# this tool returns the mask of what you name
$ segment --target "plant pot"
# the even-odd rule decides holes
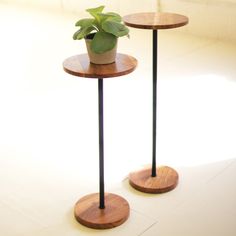
[[[90,46],[92,39],[92,37],[87,37],[89,38],[85,38],[86,45],[88,53],[89,58],[91,63],[96,64],[110,64],[114,62],[115,62],[117,50],[117,41],[114,48],[106,52],[100,54],[96,53],[95,53],[91,50]]]

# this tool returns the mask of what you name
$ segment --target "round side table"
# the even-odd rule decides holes
[[[87,54],[83,54],[79,55],[76,55],[66,59],[63,63],[63,67],[66,72],[72,75],[81,77],[92,78],[98,78],[98,105],[99,115],[98,113],[99,121],[99,193],[90,194],[83,197],[76,203],[74,210],[75,217],[78,222],[88,227],[98,229],[106,229],[115,227],[120,225],[128,219],[130,210],[128,202],[123,198],[117,195],[110,193],[104,193],[104,138],[103,125],[104,127],[103,118],[103,79],[107,78],[120,76],[131,73],[137,67],[137,60],[130,56],[123,54],[117,54],[116,62],[111,64],[103,65],[98,65],[90,63]]]
[[[157,45],[157,30],[162,29],[168,29],[180,27],[186,25],[188,22],[188,18],[182,15],[171,13],[157,13],[149,12],[147,13],[139,13],[128,15],[123,17],[124,23],[128,26],[136,28],[145,29],[149,29],[153,31],[153,84],[153,126],[152,141],[153,139],[152,148],[152,164],[151,168],[144,169],[130,173],[129,177],[129,181],[131,185],[136,189],[143,192],[150,193],[163,193],[169,191],[173,189],[177,186],[178,180],[178,174],[172,167],[164,166],[156,167],[156,128],[157,106]]]

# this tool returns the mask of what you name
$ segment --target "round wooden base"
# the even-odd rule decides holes
[[[128,219],[130,210],[128,202],[123,198],[117,195],[109,193],[105,193],[105,209],[99,209],[99,196],[98,192],[93,194],[87,195],[79,200],[75,205],[74,214],[77,221],[82,224],[90,228],[99,229],[106,229],[115,227],[120,225]]]
[[[129,178],[130,185],[136,189],[142,192],[149,193],[162,193],[167,192],[175,188],[178,182],[178,174],[173,168],[166,166],[160,166],[162,167],[157,167],[157,176],[152,178],[151,173],[152,173],[151,168],[145,169],[138,171],[130,173]]]

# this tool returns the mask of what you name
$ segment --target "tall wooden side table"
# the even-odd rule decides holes
[[[131,27],[143,29],[149,29],[153,31],[153,96],[153,130],[152,137],[153,141],[152,146],[152,164],[151,168],[144,169],[130,173],[129,177],[129,181],[131,185],[136,189],[143,192],[150,193],[161,193],[169,191],[175,188],[178,182],[178,174],[172,167],[164,166],[156,167],[156,126],[157,106],[156,102],[157,98],[157,30],[164,29],[168,29],[180,27],[186,25],[188,22],[188,18],[182,15],[170,13],[156,13],[151,12],[147,13],[138,13],[129,15],[122,17],[126,25]]]
[[[112,228],[120,225],[128,219],[130,210],[128,202],[123,198],[117,195],[110,193],[105,193],[104,188],[104,134],[103,129],[104,125],[103,120],[103,79],[125,75],[131,73],[136,68],[137,60],[130,56],[123,54],[117,54],[116,62],[111,64],[103,65],[98,65],[90,63],[87,54],[73,56],[63,61],[63,67],[66,72],[72,75],[81,77],[92,78],[98,78],[98,93],[99,127],[99,193],[95,193],[87,195],[80,199],[75,205],[74,214],[78,222],[88,227],[98,229],[103,229]]]

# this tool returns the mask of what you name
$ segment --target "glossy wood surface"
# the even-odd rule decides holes
[[[67,58],[63,63],[63,67],[66,72],[73,75],[81,77],[92,78],[101,78],[99,79],[106,78],[115,77],[125,75],[131,73],[136,68],[137,64],[137,60],[133,57],[128,55],[122,54],[117,54],[117,55],[115,63],[108,64],[104,65],[98,65],[91,63],[90,62],[88,57],[87,54],[80,54],[82,55],[77,55]]]
[[[86,196],[82,198],[77,202],[75,206],[74,213],[76,220],[80,223],[90,228],[101,229],[106,229],[115,227],[120,225],[126,221],[129,217],[130,209],[128,202],[123,198],[117,195],[109,193],[105,193],[105,209],[99,209],[99,194],[95,193]]]
[[[162,29],[167,29],[180,27],[185,25],[188,24],[188,18],[185,16],[173,13],[160,13],[148,12],[146,13],[137,13],[124,16],[123,19],[124,23],[128,26],[136,28],[147,29],[157,29],[155,30]]]
[[[134,172],[130,173],[129,178],[130,185],[136,189],[136,190],[147,193],[162,193],[167,192],[173,189],[177,186],[178,182],[178,174],[173,168],[166,166],[160,166],[162,167],[157,167],[157,176],[155,177],[151,177],[151,168],[144,169]]]

